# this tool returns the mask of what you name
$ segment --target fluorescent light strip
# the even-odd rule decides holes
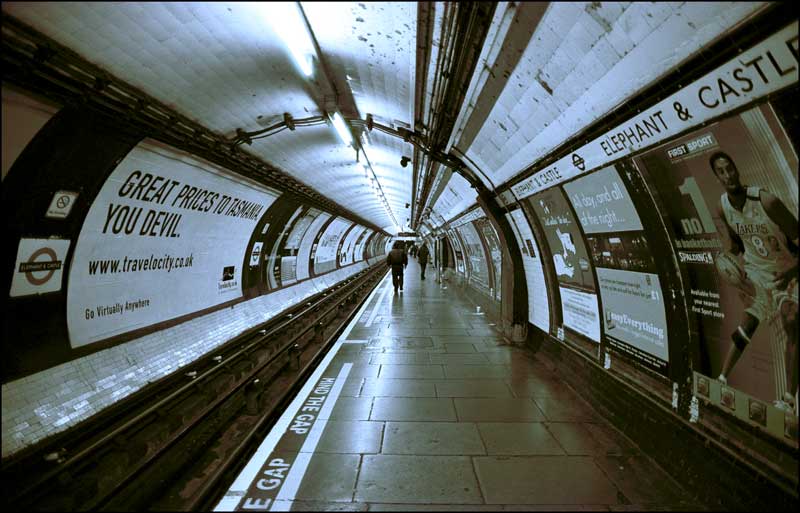
[[[365,173],[368,167],[373,176],[370,180],[375,182],[376,186],[372,186],[374,191],[379,200],[381,200],[386,211],[387,216],[390,217],[393,222],[395,227],[399,228],[399,226],[381,186],[376,174],[372,168],[370,160],[366,153],[366,148],[362,147],[363,153],[368,164],[364,164]],[[362,131],[362,136],[366,136],[366,133]]]
[[[289,50],[295,62],[305,77],[309,77],[313,74],[312,59],[316,52],[303,16],[296,2],[271,2],[264,4],[264,15],[276,34],[280,37]]]
[[[342,140],[347,146],[351,146],[353,143],[352,137],[349,130],[345,124],[344,120],[339,112],[334,112],[331,118],[332,123],[338,134]]]

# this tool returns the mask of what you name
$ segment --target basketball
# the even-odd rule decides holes
[[[723,252],[718,254],[715,260],[716,267],[719,273],[725,280],[734,285],[741,286],[746,278],[746,274],[736,258],[727,252]]]

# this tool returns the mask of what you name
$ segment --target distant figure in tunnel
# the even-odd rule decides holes
[[[403,275],[404,269],[408,264],[408,256],[401,241],[395,241],[392,249],[388,254],[386,262],[389,267],[391,267],[394,292],[396,295],[399,289],[402,294],[403,286]]]
[[[425,271],[428,261],[429,255],[429,251],[426,245],[422,244],[418,251],[417,256],[419,264],[421,268],[421,280],[425,280]]]
[[[725,222],[731,246],[728,253],[720,254],[719,260],[732,259],[736,264],[741,254],[743,262],[744,277],[735,272],[719,273],[738,289],[745,306],[741,322],[731,336],[732,341],[718,380],[724,383],[761,322],[770,320],[773,315],[780,315],[781,324],[787,335],[785,352],[786,392],[774,402],[779,409],[794,410],[798,385],[798,319],[798,223],[796,218],[778,197],[758,187],[741,185],[737,167],[730,156],[722,152],[715,152],[708,161],[714,173],[727,192],[721,194],[719,206],[720,217]]]

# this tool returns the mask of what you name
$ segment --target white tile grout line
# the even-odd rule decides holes
[[[306,382],[301,390],[277,422],[243,469],[231,485],[229,489],[214,509],[214,511],[233,511],[241,500],[245,496],[250,485],[282,436],[286,431],[302,405],[320,379],[339,349],[381,287],[379,286],[374,289],[357,314],[351,321],[311,376]],[[302,456],[302,451],[298,456],[298,463]],[[387,280],[385,276],[381,283]],[[374,308],[378,308],[379,301]],[[330,394],[326,402],[331,399]]]

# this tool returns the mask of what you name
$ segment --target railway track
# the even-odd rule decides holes
[[[163,510],[190,511],[210,509],[254,451],[277,418],[365,298],[385,274],[385,267],[377,264],[228,342],[217,350],[175,373],[153,384],[77,426],[1,462],[5,509],[40,511],[116,511]]]

